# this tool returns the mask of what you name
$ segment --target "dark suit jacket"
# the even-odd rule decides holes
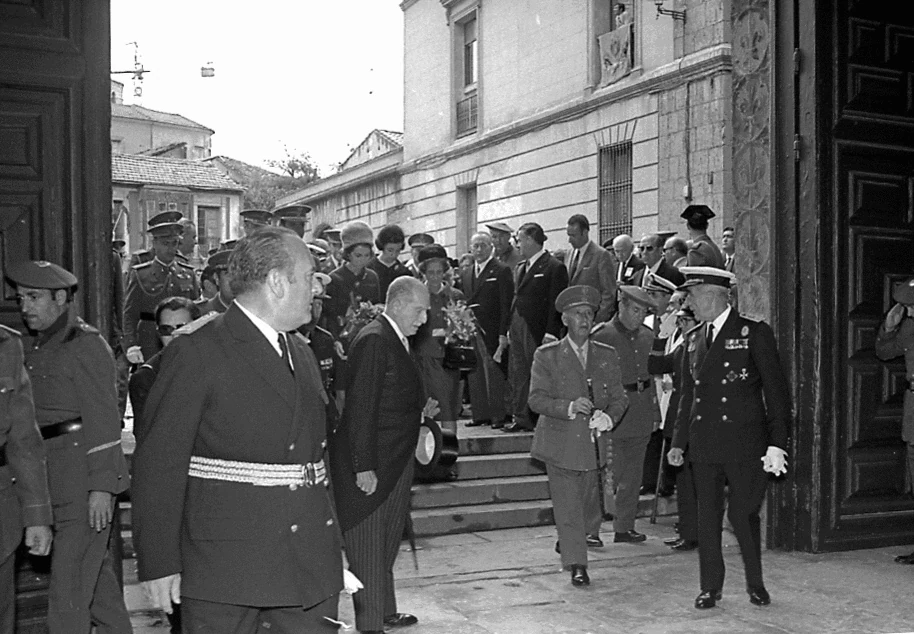
[[[510,325],[511,307],[514,295],[514,280],[510,269],[493,257],[486,266],[477,280],[475,273],[475,265],[461,272],[460,287],[464,294],[468,305],[473,311],[483,331],[487,351],[492,355],[497,348],[499,336],[506,336]]]
[[[672,444],[673,448],[688,449],[693,462],[713,462],[758,461],[764,456],[769,444],[787,450],[787,431],[792,414],[791,399],[787,380],[781,366],[772,329],[765,323],[749,320],[732,311],[719,333],[715,335],[710,349],[706,349],[706,329],[704,323],[689,332],[685,341],[686,350],[680,370],[682,389]]]
[[[648,372],[654,375],[670,374],[672,381],[672,390],[664,417],[663,436],[668,439],[672,438],[679,403],[681,395],[681,377],[679,373],[686,346],[684,341],[671,352],[666,353],[666,347],[668,340],[657,338],[654,342],[653,349],[647,363]],[[671,336],[674,340],[678,337],[679,329]]]
[[[611,320],[616,310],[616,269],[611,255],[607,250],[591,241],[587,247],[572,275],[571,267],[573,254],[569,254],[567,261],[569,276],[568,285],[588,285],[598,290],[601,295],[601,302],[594,320],[598,322]]]
[[[567,268],[546,250],[526,271],[521,279],[520,274],[526,264],[526,259],[519,262],[515,270],[515,297],[512,307],[526,323],[537,345],[541,344],[545,334],[549,333],[557,338],[561,338],[562,323],[561,316],[555,309],[555,300],[560,292],[568,286]]]
[[[619,269],[622,264],[617,264],[614,273],[614,279],[619,280],[622,285],[632,285],[641,286],[642,280],[646,266],[642,260],[633,253],[624,265],[621,279],[619,276]]]
[[[183,595],[207,601],[248,606],[312,606],[337,594],[342,586],[341,541],[326,486],[264,486],[188,477],[190,456],[273,464],[301,464],[320,461],[324,451],[326,402],[314,356],[300,335],[289,336],[289,347],[295,369],[294,376],[270,343],[236,304],[192,334],[176,338],[164,351],[161,367],[143,412],[150,425],[134,456],[134,475],[132,491],[134,537],[141,580],[149,580],[181,572]]]
[[[414,361],[385,317],[380,315],[376,320],[362,328],[352,344],[347,365],[347,395],[341,420],[336,432],[330,439],[330,460],[334,494],[341,527],[344,532],[359,523],[379,506],[388,496],[414,454],[417,443],[425,398],[419,372]],[[355,473],[373,470],[378,479],[377,491],[368,496],[356,486]]]
[[[134,416],[133,432],[138,445],[144,440],[148,427],[148,421],[143,415],[145,405],[160,368],[164,350],[160,351],[134,371],[131,375],[129,381],[129,394]]]
[[[685,283],[685,277],[677,268],[670,265],[662,258],[655,274],[656,275],[670,281],[679,286]]]

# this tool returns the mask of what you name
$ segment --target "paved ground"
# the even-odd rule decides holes
[[[878,549],[826,555],[792,554],[768,551],[764,555],[766,584],[772,596],[772,605],[763,609],[750,604],[743,588],[741,559],[731,536],[727,538],[726,557],[729,573],[722,602],[713,610],[697,611],[691,606],[698,591],[696,553],[672,553],[661,541],[673,535],[672,518],[663,518],[655,525],[639,520],[637,529],[650,535],[645,544],[611,544],[612,532],[603,532],[604,548],[591,550],[590,576],[593,584],[584,590],[572,587],[554,552],[555,535],[553,527],[514,529],[420,539],[417,572],[409,551],[402,552],[397,565],[399,610],[417,614],[421,623],[404,631],[414,634],[446,633],[461,634],[613,633],[657,634],[661,633],[790,634],[846,633],[850,634],[914,632],[914,611],[910,610],[914,588],[914,567],[892,563],[893,555],[911,548]],[[137,634],[163,634],[166,630],[136,584],[131,561],[127,563],[127,599]],[[341,618],[352,624],[351,599],[340,599]]]

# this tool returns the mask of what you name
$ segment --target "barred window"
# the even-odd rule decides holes
[[[630,140],[620,143],[601,147],[598,154],[599,166],[598,200],[599,204],[599,238],[601,244],[621,234],[631,234],[632,228],[632,144]]]

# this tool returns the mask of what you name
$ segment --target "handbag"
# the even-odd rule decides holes
[[[467,372],[474,371],[478,362],[475,347],[469,344],[445,343],[444,350],[444,356],[442,364],[445,369]]]

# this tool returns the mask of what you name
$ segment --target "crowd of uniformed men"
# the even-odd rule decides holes
[[[721,251],[706,233],[711,209],[693,204],[682,213],[690,236],[647,234],[637,244],[626,234],[597,245],[585,215],[567,219],[568,249],[549,252],[541,225],[493,223],[471,237],[469,253],[455,260],[425,232],[406,236],[396,224],[374,231],[363,222],[316,226],[308,241],[262,209],[242,212],[245,236],[195,259],[194,226],[174,211],[150,219],[151,250],[133,254],[124,282],[119,254],[112,257],[112,328],[105,336],[76,315],[72,302],[79,280],[53,262],[21,262],[4,272],[19,299],[27,334],[0,329],[0,505],[0,633],[13,631],[13,552],[22,540],[32,555],[52,555],[48,623],[51,633],[129,632],[130,626],[110,545],[116,498],[129,484],[120,439],[129,386],[137,444],[132,485],[135,537],[140,577],[171,619],[172,631],[320,631],[338,627],[336,600],[343,587],[355,592],[356,628],[366,633],[414,624],[417,617],[397,611],[392,569],[407,518],[414,452],[422,419],[435,419],[444,433],[457,434],[457,418],[470,409],[469,426],[489,425],[506,433],[534,431],[532,455],[546,464],[558,535],[556,549],[575,586],[589,585],[586,549],[601,547],[600,523],[612,518],[615,542],[641,543],[634,521],[640,492],[647,483],[662,495],[678,487],[679,536],[667,543],[676,550],[700,549],[700,591],[696,608],[714,607],[724,584],[720,528],[725,507],[742,552],[749,600],[760,606],[770,602],[762,577],[759,514],[769,475],[785,473],[791,397],[770,326],[738,315],[732,227],[724,229]],[[886,358],[905,353],[912,372],[914,281],[895,290],[898,303],[878,333],[877,350]],[[448,310],[463,301],[474,314],[476,362],[462,370],[447,364]],[[906,400],[906,439],[911,443],[914,406]]]

